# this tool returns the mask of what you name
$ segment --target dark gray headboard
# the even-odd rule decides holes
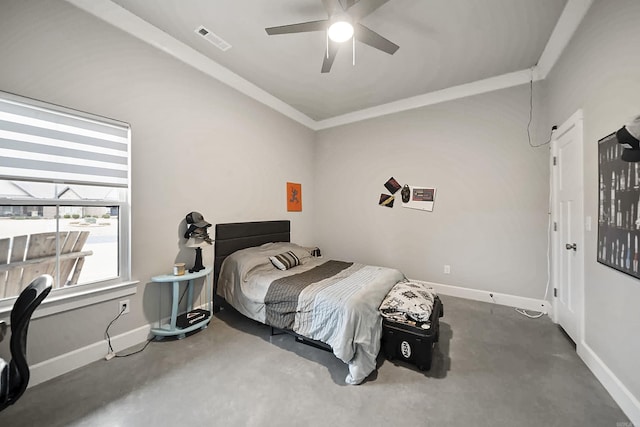
[[[290,221],[286,220],[280,220],[276,221],[267,221],[236,223],[215,224],[215,247],[214,270],[214,299],[216,296],[218,277],[222,263],[227,256],[238,250],[250,247],[259,246],[265,243],[272,242],[290,242]]]

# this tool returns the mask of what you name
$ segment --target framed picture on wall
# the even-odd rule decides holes
[[[287,192],[287,211],[292,211],[297,212],[302,211],[302,202],[301,183],[296,183],[286,182]]]
[[[615,132],[599,140],[598,152],[599,200],[597,261],[605,265],[640,279],[638,263],[640,248],[639,244],[640,232],[640,164],[621,161],[623,146],[617,142]]]
[[[408,201],[402,201],[402,207],[426,211],[433,211],[436,191],[436,188],[408,185],[409,193],[409,197]]]

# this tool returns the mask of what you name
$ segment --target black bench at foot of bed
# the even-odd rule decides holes
[[[439,339],[439,318],[443,316],[444,312],[442,303],[436,296],[431,314],[428,324],[428,329],[384,318],[382,325],[383,329],[382,342],[383,350],[387,359],[390,360],[399,359],[414,364],[422,371],[429,370],[432,362],[433,348],[435,344]]]

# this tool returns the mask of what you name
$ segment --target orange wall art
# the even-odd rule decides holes
[[[286,182],[287,194],[287,211],[291,211],[298,212],[302,211],[302,200],[301,183],[296,183]]]

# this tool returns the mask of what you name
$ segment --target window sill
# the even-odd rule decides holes
[[[46,298],[33,314],[32,319],[36,319],[79,308],[130,295],[136,294],[138,281],[129,281],[125,282],[93,289],[79,289],[73,292],[68,292],[62,295],[51,294]],[[0,307],[0,321],[5,320],[8,324],[13,303],[10,305]]]

